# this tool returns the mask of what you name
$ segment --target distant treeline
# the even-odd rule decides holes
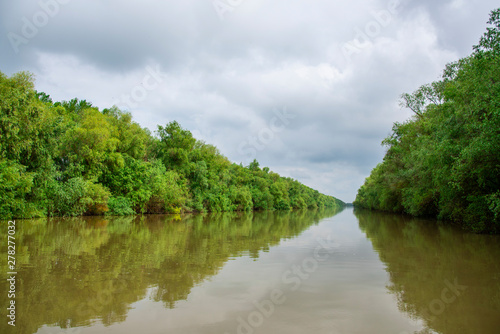
[[[0,72],[0,218],[24,218],[54,216],[100,215],[104,214],[123,215],[139,213],[169,213],[206,211],[215,212],[245,210],[283,210],[325,207],[340,207],[344,203],[333,197],[324,195],[290,178],[286,178],[270,171],[267,167],[261,168],[256,160],[246,167],[231,162],[213,146],[193,138],[191,132],[183,128],[175,121],[158,128],[155,134],[133,122],[131,114],[114,107],[100,111],[85,100],[73,100],[54,103],[47,94],[35,91],[32,74],[21,72],[9,77]]]
[[[402,105],[411,109],[415,114],[412,119],[402,123],[395,123],[391,135],[382,142],[388,149],[383,161],[372,172],[358,192],[355,206],[394,212],[402,212],[417,216],[431,216],[461,224],[467,229],[481,233],[500,233],[500,8],[493,11],[487,23],[491,24],[470,56],[447,65],[442,80],[420,87],[414,94],[402,94]]]

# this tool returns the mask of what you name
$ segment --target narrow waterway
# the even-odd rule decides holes
[[[5,315],[0,328],[1,333],[75,334],[114,333],[183,333],[288,333],[380,333],[387,334],[432,333],[500,333],[500,237],[468,234],[452,228],[441,226],[435,221],[413,219],[401,216],[346,209],[340,212],[331,211],[271,212],[112,218],[95,217],[87,218],[16,221],[16,328],[9,327]],[[7,296],[6,278],[1,286]],[[2,254],[7,254],[7,246],[2,244]],[[7,264],[3,263],[3,273],[8,273]]]

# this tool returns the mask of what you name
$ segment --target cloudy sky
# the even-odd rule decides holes
[[[445,64],[468,55],[485,30],[490,11],[499,5],[494,0],[389,0],[206,0],[158,1],[105,0],[98,1],[66,0],[14,1],[0,0],[0,70],[8,75],[27,69],[36,75],[36,88],[49,94],[54,100],[85,99],[102,109],[114,105],[131,112],[140,125],[155,131],[157,125],[176,120],[197,138],[215,145],[232,161],[246,165],[255,158],[264,166],[348,202],[353,201],[360,185],[385,154],[379,142],[390,133],[393,122],[406,120],[412,113],[397,106],[400,94],[413,91],[421,85],[438,79]]]

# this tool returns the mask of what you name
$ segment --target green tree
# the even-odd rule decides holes
[[[397,212],[404,212],[417,216],[432,216],[461,223],[466,228],[476,232],[500,232],[498,197],[500,186],[500,112],[500,55],[498,47],[500,43],[500,8],[492,12],[489,23],[493,25],[483,36],[472,55],[448,65],[444,71],[442,80],[422,87],[412,94],[404,94],[402,105],[412,109],[417,115],[403,124],[395,123],[391,136],[382,143],[388,147],[384,161],[374,169],[364,185],[359,189],[355,204],[362,207]]]
[[[30,73],[21,72],[9,78],[0,72],[0,216],[9,218],[55,216],[104,215],[126,215],[134,213],[178,213],[184,211],[211,211],[286,210],[305,207],[316,208],[325,206],[338,207],[343,204],[337,199],[323,195],[293,180],[281,177],[266,167],[261,169],[256,159],[247,167],[232,163],[214,146],[195,139],[190,131],[183,128],[175,121],[159,127],[155,136],[132,120],[132,115],[115,107],[101,111],[86,100],[73,99],[54,103],[48,94],[34,90],[34,78]]]

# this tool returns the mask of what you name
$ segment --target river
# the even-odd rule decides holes
[[[9,326],[4,314],[0,333],[76,334],[235,333],[302,333],[348,334],[361,333],[406,334],[415,333],[500,333],[500,237],[469,234],[433,221],[365,211],[349,208],[339,212],[331,211],[270,212],[122,217],[97,217],[62,219],[17,220],[16,225],[16,327]],[[2,308],[7,315],[7,260],[2,265]],[[2,254],[7,254],[7,246],[2,243]],[[2,221],[2,230],[7,231],[7,223]]]

